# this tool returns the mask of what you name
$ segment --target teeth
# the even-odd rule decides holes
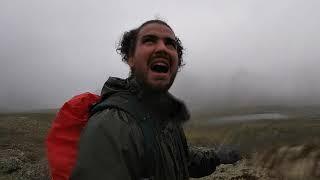
[[[168,65],[162,62],[159,62],[157,63],[152,64],[154,65],[167,66],[168,66]]]

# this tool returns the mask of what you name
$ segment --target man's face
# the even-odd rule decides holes
[[[178,68],[178,57],[176,39],[174,34],[171,29],[164,25],[157,23],[148,24],[141,28],[138,34],[134,53],[129,57],[128,63],[133,73],[139,81],[141,81],[146,87],[156,91],[167,91],[171,86],[175,78]]]

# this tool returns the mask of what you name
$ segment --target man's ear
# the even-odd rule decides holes
[[[131,69],[134,65],[133,59],[134,58],[130,57],[128,59],[128,64]]]

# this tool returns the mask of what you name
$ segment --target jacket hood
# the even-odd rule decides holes
[[[127,79],[123,79],[115,77],[109,77],[107,81],[104,84],[102,89],[101,94],[102,99],[105,99],[118,92],[129,92],[130,90],[130,86]]]
[[[188,110],[184,103],[180,100],[176,98],[168,92],[159,94],[155,93],[146,93],[141,86],[134,77],[126,78],[128,79],[123,79],[115,77],[109,77],[105,83],[102,89],[101,94],[102,99],[105,99],[117,93],[122,92],[131,93],[129,94],[135,95],[143,102],[151,106],[156,106],[159,111],[164,112],[178,121],[186,121],[190,119],[190,115]]]

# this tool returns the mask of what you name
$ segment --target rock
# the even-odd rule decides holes
[[[212,174],[206,177],[200,178],[202,180],[274,180],[277,178],[272,178],[269,173],[267,169],[262,168],[258,167],[254,167],[249,163],[247,159],[244,159],[234,164],[223,164],[217,167],[216,171]]]
[[[21,169],[16,175],[17,179],[22,180],[50,180],[48,165],[47,161],[44,159],[34,164],[28,163],[24,164],[24,165]]]
[[[23,165],[26,160],[25,154],[21,151],[17,149],[8,149],[4,150],[1,150],[0,153],[0,174],[8,174],[12,173],[21,169]]]
[[[263,168],[255,167],[250,166],[245,158],[242,160],[233,165],[232,164],[220,165],[211,177],[211,179],[219,179],[223,180],[227,179],[234,180],[240,180],[244,179],[245,180],[257,180],[270,179],[270,177],[267,170]]]
[[[25,156],[25,153],[18,149],[8,149],[4,150],[0,150],[0,180],[4,179],[21,180],[50,180],[49,172],[48,163],[46,159],[43,159],[35,163],[31,163],[29,162],[33,162]]]

